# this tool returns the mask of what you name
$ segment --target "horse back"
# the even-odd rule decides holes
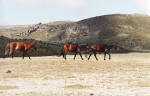
[[[70,44],[69,49],[70,51],[74,51],[77,50],[78,46],[77,44]]]
[[[20,51],[24,50],[28,50],[31,46],[30,43],[24,42],[11,42],[10,44],[10,48]]]
[[[105,50],[105,45],[101,44],[97,45],[91,45],[90,49],[91,47],[91,50],[99,51],[100,52]]]
[[[68,51],[72,52],[76,50],[77,50],[78,46],[77,44],[64,44],[63,48],[64,46],[64,51]]]

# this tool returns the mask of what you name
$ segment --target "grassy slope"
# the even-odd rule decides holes
[[[80,24],[84,24],[88,26],[92,32],[97,32],[96,36],[92,36],[95,37],[99,40],[96,40],[99,42],[114,43],[114,42],[119,44],[120,46],[128,48],[145,49],[149,49],[150,47],[149,42],[150,44],[150,26],[149,28],[150,22],[150,17],[148,16],[136,14],[128,15],[121,15],[117,14],[119,15],[109,15],[96,17],[83,20],[78,22]]]

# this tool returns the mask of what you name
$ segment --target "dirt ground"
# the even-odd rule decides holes
[[[104,61],[103,58],[103,54],[97,56],[100,60],[96,61],[93,55],[89,61],[85,57],[82,61],[78,55],[76,60],[73,60],[73,56],[67,56],[67,60],[62,59],[62,57],[49,56],[47,57],[31,57],[31,61],[26,57],[23,61],[21,57],[15,57],[14,59],[8,58],[5,59],[1,58],[0,61],[0,96],[150,96],[150,53],[131,53],[127,54],[112,54],[112,59]]]

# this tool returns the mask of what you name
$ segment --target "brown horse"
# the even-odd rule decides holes
[[[89,60],[92,54],[93,53],[97,61],[98,59],[96,56],[97,52],[100,52],[98,53],[103,52],[104,52],[104,60],[106,60],[105,57],[106,59],[106,54],[110,55],[109,56],[109,61],[111,59],[110,50],[113,48],[117,50],[119,50],[119,47],[115,45],[109,45],[101,44],[93,45],[89,46],[87,43],[86,48],[87,50],[90,54],[88,58],[88,60]]]
[[[28,50],[32,48],[36,51],[37,51],[37,47],[35,43],[27,42],[10,42],[12,43],[8,43],[5,48],[5,57],[7,55],[12,56],[13,59],[14,51],[18,51],[22,52],[22,57],[24,60],[24,56],[27,55],[29,58],[30,60],[30,56],[27,52]]]
[[[75,59],[77,54],[79,53],[80,56],[83,61],[83,59],[81,53],[81,49],[78,44],[64,44],[62,49],[61,52],[62,50],[61,55],[63,55],[63,58],[66,59],[66,56],[68,52],[70,52],[74,53],[74,61]]]

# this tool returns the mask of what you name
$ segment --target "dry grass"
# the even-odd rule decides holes
[[[137,84],[138,87],[150,87],[150,81],[138,81]]]
[[[5,59],[0,59],[0,85],[0,95],[5,96],[89,96],[90,93],[94,93],[95,96],[149,96],[150,92],[150,54],[146,53],[132,53],[128,54],[112,54],[112,60],[108,60],[104,61],[103,59],[103,55],[98,55],[99,61],[95,61],[94,55],[89,61],[84,58],[83,62],[77,55],[77,60],[72,60],[73,56],[67,56],[67,60],[65,60],[60,57],[32,57],[30,61],[28,58],[23,59],[17,57],[13,59],[9,58]],[[11,70],[11,73],[5,73],[9,70]]]
[[[69,88],[74,89],[88,89],[92,87],[93,86],[80,85],[81,84],[77,84],[73,85],[68,85],[63,88],[68,88],[71,89]]]
[[[15,86],[0,86],[0,90],[6,90],[13,89],[17,89],[19,87]]]

